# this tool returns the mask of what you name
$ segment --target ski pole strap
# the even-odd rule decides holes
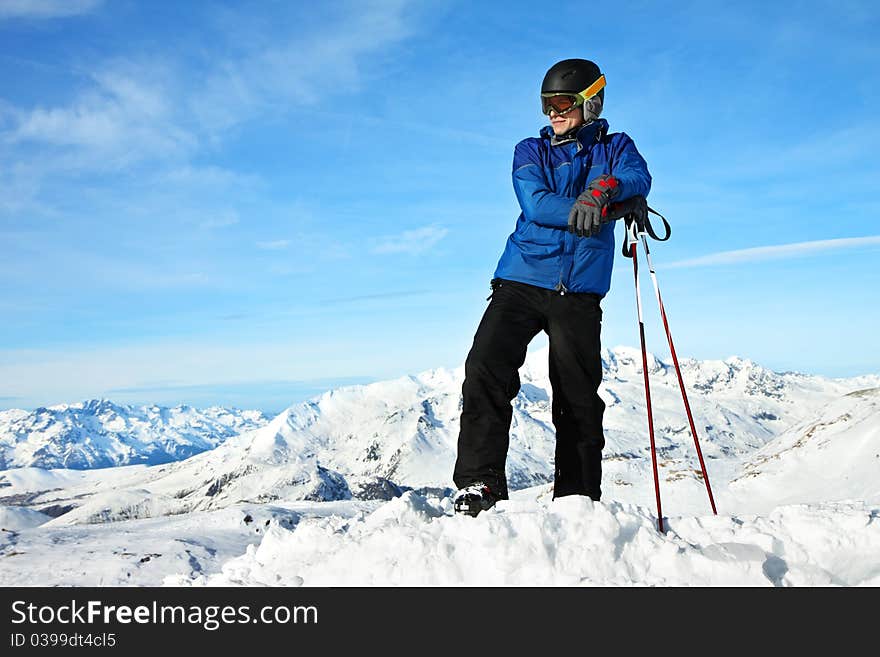
[[[638,233],[645,233],[654,240],[661,241],[667,241],[671,236],[671,226],[663,215],[648,206],[644,196],[635,196],[625,201],[612,204],[609,210],[608,217],[614,219],[623,218],[628,228],[632,222],[636,222]],[[665,233],[664,237],[659,237],[653,228],[649,218],[649,213],[660,217],[664,225]],[[629,231],[626,231],[622,252],[625,257],[631,257]]]

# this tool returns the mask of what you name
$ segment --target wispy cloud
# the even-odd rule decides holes
[[[203,289],[216,283],[213,274],[202,270],[208,265],[195,259],[183,260],[161,255],[143,258],[133,257],[130,252],[115,252],[107,249],[97,250],[86,245],[67,244],[61,245],[41,244],[38,250],[28,246],[24,252],[40,253],[41,258],[8,258],[0,260],[0,280],[24,283],[35,276],[41,276],[41,283],[45,288],[59,290],[74,284],[92,288],[100,284],[101,289],[118,291],[181,290]]]
[[[124,390],[144,395],[144,399],[161,403],[180,403],[182,395],[173,389],[166,399],[156,393],[163,388],[183,389],[189,387],[238,385],[243,393],[249,386],[262,387],[274,381],[309,384],[342,380],[356,382],[369,379],[363,372],[379,370],[374,366],[351,370],[344,358],[332,363],[325,359],[309,364],[310,355],[316,352],[327,353],[340,347],[339,341],[325,340],[282,342],[262,339],[258,342],[243,341],[167,340],[96,346],[73,350],[68,346],[52,349],[8,350],[0,348],[0,397],[10,398],[9,402],[29,407],[120,394]],[[241,405],[245,395],[231,394],[226,398],[215,394],[212,401]],[[280,394],[288,402],[298,395]]]
[[[270,414],[274,414],[301,401],[317,396],[327,391],[345,386],[369,384],[375,381],[375,377],[355,376],[343,376],[332,378],[319,378],[304,380],[234,381],[213,384],[169,385],[160,384],[124,387],[109,390],[101,396],[109,396],[116,400],[133,404],[161,403],[169,405],[183,403],[198,407],[218,405],[241,408],[257,408]]]
[[[375,254],[388,254],[399,253],[418,254],[433,247],[448,234],[448,229],[436,226],[427,226],[419,229],[405,231],[399,235],[380,238],[370,251]]]
[[[46,19],[72,16],[91,12],[103,4],[103,0],[0,0],[0,19],[7,18],[19,18]]]
[[[280,250],[287,249],[290,245],[290,240],[284,239],[280,239],[280,240],[257,242],[257,247],[264,250]]]
[[[199,224],[200,228],[208,230],[225,227],[237,224],[239,223],[239,214],[234,210],[225,210],[227,211],[222,211],[206,219]]]
[[[156,183],[163,185],[184,185],[188,188],[202,189],[214,191],[220,189],[234,187],[249,189],[260,187],[265,183],[259,175],[229,169],[214,165],[197,165],[189,164],[161,171],[156,174]]]
[[[371,377],[358,376],[350,377],[320,378],[305,380],[232,381],[207,384],[181,384],[173,382],[112,388],[107,391],[108,394],[119,394],[168,391],[201,391],[212,392],[249,389],[257,389],[261,391],[295,388],[313,388],[328,389],[348,385],[366,384],[375,380]],[[1,399],[20,399],[20,397],[0,398]]]
[[[38,193],[40,188],[40,180],[39,173],[34,171],[33,168],[20,162],[11,162],[4,166],[0,167],[0,189],[4,190],[0,198],[0,215],[16,213],[27,210],[45,212],[46,210],[37,200]]]
[[[11,144],[49,146],[67,150],[68,158],[55,158],[51,164],[65,163],[74,168],[112,168],[146,159],[191,153],[197,142],[196,137],[178,123],[169,92],[163,83],[150,77],[157,77],[155,71],[146,73],[130,63],[92,76],[94,85],[68,106],[14,110],[14,124],[3,136],[3,141]],[[41,151],[41,160],[50,159]]]
[[[367,301],[396,299],[414,296],[422,296],[427,294],[431,294],[435,291],[423,289],[421,290],[411,290],[371,294],[321,300],[320,303],[325,304],[344,304],[356,302]]]
[[[317,29],[286,31],[284,21],[267,22],[261,17],[248,17],[239,12],[219,13],[222,34],[235,34],[235,42],[228,45],[229,56],[214,58],[207,63],[204,78],[188,98],[189,106],[202,127],[213,132],[221,132],[266,112],[283,113],[291,107],[315,104],[328,89],[337,94],[359,91],[367,81],[370,57],[398,44],[414,33],[408,12],[413,4],[407,0],[371,0],[342,5],[340,12],[333,8]]]
[[[673,262],[664,266],[671,268],[681,268],[736,264],[759,261],[788,259],[827,251],[858,248],[868,246],[880,245],[880,235],[853,238],[845,238],[810,241],[719,252],[695,258]]]
[[[321,9],[326,20],[314,20],[306,31],[292,15],[281,21],[236,8],[216,11],[219,23],[211,34],[214,47],[143,53],[133,49],[112,59],[77,63],[79,78],[85,69],[85,85],[78,81],[78,92],[69,102],[31,106],[0,101],[0,170],[23,162],[31,168],[32,191],[0,202],[0,211],[14,211],[43,200],[41,192],[59,178],[93,172],[120,174],[143,162],[171,169],[179,186],[200,185],[206,176],[222,177],[223,171],[194,172],[195,157],[220,147],[234,127],[267,116],[281,116],[315,102],[327,91],[350,94],[364,88],[376,71],[371,68],[374,58],[414,34],[410,0],[350,3],[342,7]],[[0,19],[18,16],[45,17],[79,14],[93,10],[102,3],[96,0],[0,0]]]

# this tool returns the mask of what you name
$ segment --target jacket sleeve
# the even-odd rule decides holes
[[[532,140],[527,139],[519,143],[515,148],[513,163],[513,187],[524,217],[528,221],[554,228],[567,229],[569,213],[576,198],[560,195],[553,192],[545,175],[537,144]]]
[[[632,139],[624,133],[618,133],[613,143],[611,167],[611,174],[618,179],[620,186],[620,191],[615,201],[622,201],[638,195],[647,197],[650,191],[652,179],[647,167],[647,163],[638,151]]]

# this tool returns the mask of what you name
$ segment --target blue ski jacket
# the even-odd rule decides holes
[[[581,127],[570,139],[556,139],[550,126],[542,127],[539,137],[527,138],[516,145],[513,162],[513,185],[521,210],[515,230],[509,237],[493,277],[517,281],[562,292],[587,292],[604,296],[609,290],[615,249],[614,222],[607,223],[596,237],[582,238],[567,231],[570,208],[591,180],[602,174],[612,174],[619,180],[620,190],[614,201],[622,201],[637,195],[649,196],[651,180],[647,165],[631,139],[624,133],[608,133],[608,121],[599,119]]]

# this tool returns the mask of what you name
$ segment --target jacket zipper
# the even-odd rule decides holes
[[[568,292],[568,288],[564,285],[565,272],[567,268],[570,272],[571,267],[567,265],[566,259],[570,256],[569,252],[568,245],[571,238],[571,234],[567,232],[564,236],[564,246],[560,271],[559,281],[555,289],[563,296]]]
[[[575,245],[571,233],[567,233],[564,237],[564,245],[563,256],[560,271],[560,276],[556,289],[563,297],[568,290],[564,284],[565,272],[567,268],[568,271],[568,278],[570,279],[573,266],[574,252],[574,248],[569,249],[569,244]],[[576,149],[572,159],[578,155],[583,147],[579,140],[576,140]],[[582,174],[585,165],[582,157],[580,170]],[[566,257],[568,257],[568,261],[566,264]]]

